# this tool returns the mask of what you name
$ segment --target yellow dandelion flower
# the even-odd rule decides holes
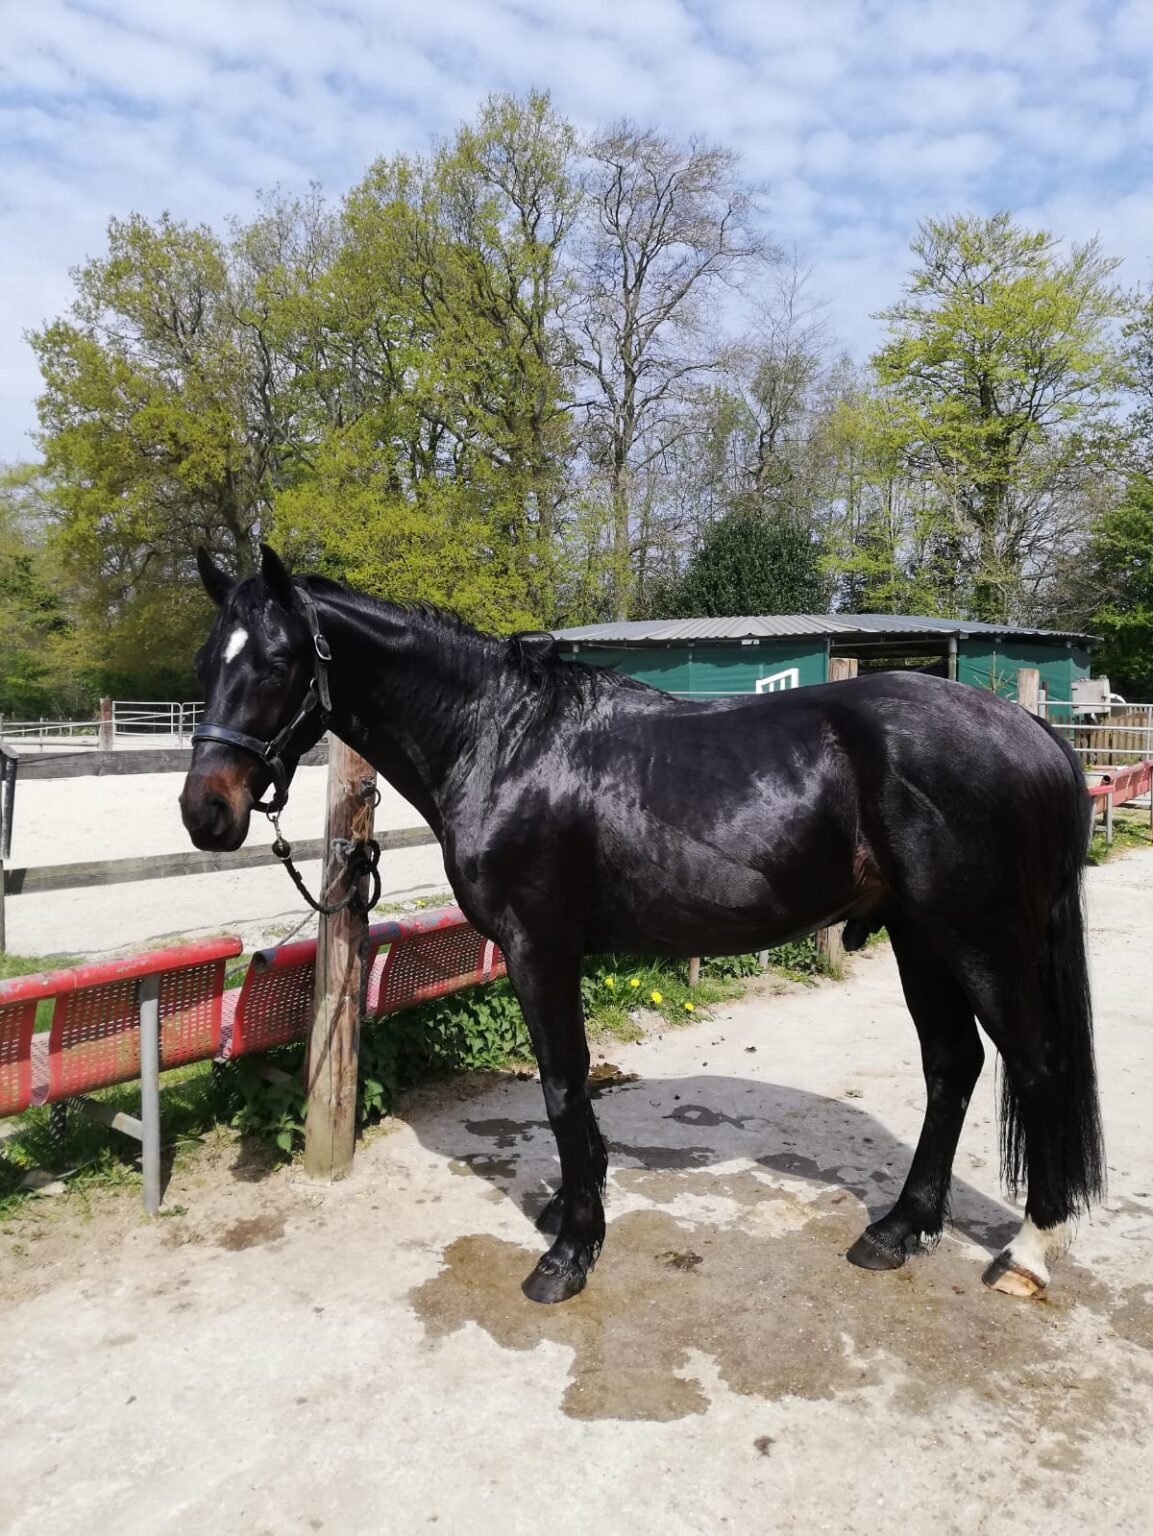
[[[650,993],[650,998],[653,1003],[658,1005],[663,1002],[663,994],[655,990]]]
[[[604,979],[604,983],[607,988],[611,989],[615,988],[615,978],[612,976],[606,976]]]
[[[682,1006],[685,1011],[690,1013],[695,1010],[695,1005],[690,1001],[685,1001]]]
[[[635,989],[639,988],[640,984],[639,978],[634,977],[630,979],[629,984],[630,988]]]

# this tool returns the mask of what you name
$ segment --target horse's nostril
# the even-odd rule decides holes
[[[207,794],[204,803],[210,829],[214,835],[221,836],[228,830],[231,816],[229,803],[223,796],[216,794]]]

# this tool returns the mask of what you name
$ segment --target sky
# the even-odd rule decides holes
[[[335,199],[380,155],[421,150],[471,115],[489,92],[547,89],[561,112],[587,131],[623,116],[681,137],[697,135],[739,150],[748,176],[768,184],[768,232],[812,266],[831,335],[862,359],[881,335],[873,314],[899,295],[918,221],[928,216],[1009,209],[1021,220],[1074,240],[1099,235],[1130,287],[1153,281],[1153,0],[0,0],[0,461],[33,458],[38,369],[23,334],[64,311],[71,295],[69,268],[101,252],[110,216],[171,214],[214,225],[253,213],[257,191],[319,183]]]

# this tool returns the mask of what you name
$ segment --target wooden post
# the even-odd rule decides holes
[[[332,1181],[344,1176],[352,1165],[354,1145],[359,1033],[366,981],[367,918],[345,907],[330,917],[320,917],[316,970],[315,1003],[306,1064],[308,1094],[304,1164],[307,1176]],[[375,794],[375,769],[351,748],[334,737],[330,739],[324,875],[321,898],[326,904],[342,898],[348,889],[348,845],[372,837]]]
[[[828,681],[832,682],[854,678],[858,675],[858,658],[846,656],[829,657],[828,670]]]
[[[842,926],[817,929],[816,938],[818,953],[824,961],[830,973],[838,978],[843,974],[845,953],[842,936]]]
[[[98,749],[102,751],[109,751],[113,749],[115,744],[115,736],[112,703],[112,699],[101,697],[100,702],[100,714],[98,736]]]
[[[1041,713],[1040,698],[1040,674],[1038,668],[1026,667],[1017,670],[1017,703],[1030,713],[1038,717]]]
[[[688,986],[693,989],[698,985],[700,977],[700,957],[695,956],[690,958],[688,964]]]

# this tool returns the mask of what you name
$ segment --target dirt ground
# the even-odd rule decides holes
[[[1110,1189],[1039,1302],[1021,1302],[983,1290],[980,1268],[1020,1219],[998,1196],[992,1063],[974,1097],[956,1166],[953,1225],[938,1250],[889,1275],[851,1269],[843,1253],[867,1219],[891,1201],[910,1159],[924,1101],[916,1043],[887,948],[858,957],[849,982],[757,993],[698,1022],[608,1052],[620,1072],[597,1106],[612,1153],[607,1244],[588,1291],[562,1308],[535,1308],[518,1288],[543,1245],[530,1220],[556,1173],[537,1083],[506,1076],[427,1089],[360,1149],[351,1179],[319,1188],[291,1169],[265,1173],[224,1137],[173,1182],[163,1217],[147,1222],[123,1194],[80,1209],[47,1201],[0,1233],[0,1528],[16,1536],[74,1533],[490,1533],[874,1532],[1149,1532],[1153,1510],[1153,1167],[1148,1128],[1153,1099],[1153,949],[1147,937],[1153,854],[1133,854],[1089,874]]]
[[[163,937],[193,937],[225,930],[240,933],[248,949],[274,942],[299,925],[303,936],[315,932],[315,923],[282,868],[271,865],[244,871],[178,877],[9,897],[6,910],[8,948],[16,954],[94,956],[156,942]],[[18,784],[11,865],[37,866],[191,851],[176,804],[184,776],[169,773],[59,780],[27,780]],[[382,901],[387,904],[444,892],[448,886],[438,845],[385,852],[381,858]],[[282,823],[290,842],[323,836],[327,768],[299,769]],[[420,826],[420,816],[384,782],[375,824],[379,829]],[[248,842],[270,844],[273,833],[266,819],[257,815],[252,821]],[[311,889],[319,885],[319,861],[300,865]]]

